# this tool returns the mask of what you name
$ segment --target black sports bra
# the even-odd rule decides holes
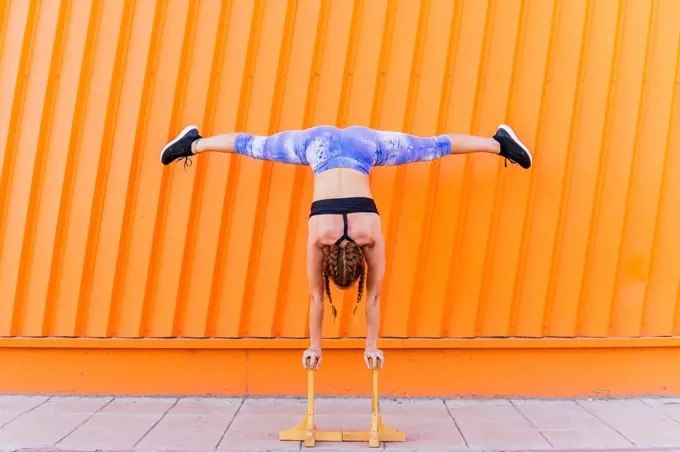
[[[352,238],[348,236],[348,222],[347,213],[342,213],[343,217],[344,226],[344,230],[343,234],[335,243],[335,245],[339,245],[342,241],[346,239],[349,241],[354,242]]]

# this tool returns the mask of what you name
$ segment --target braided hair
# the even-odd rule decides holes
[[[355,314],[363,294],[366,274],[365,263],[363,253],[360,247],[351,241],[346,243],[344,248],[337,245],[327,246],[323,248],[323,258],[322,269],[325,292],[329,299],[334,320],[337,316],[337,310],[333,304],[330,288],[329,280],[332,279],[335,284],[341,289],[349,289],[358,279],[359,283],[357,299],[353,311]]]

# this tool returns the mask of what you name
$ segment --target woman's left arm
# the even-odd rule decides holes
[[[382,352],[377,347],[377,341],[379,332],[380,320],[380,296],[385,270],[385,248],[383,236],[379,235],[374,244],[369,248],[365,248],[364,255],[368,266],[366,300],[366,313],[367,333],[364,358],[368,367],[370,368],[369,358],[374,359],[379,358],[382,364],[384,360]]]
[[[322,262],[322,252],[314,239],[310,238],[307,245],[307,274],[311,300],[309,309],[310,346],[303,354],[303,366],[308,357],[311,361],[311,367],[318,369],[322,360],[321,341],[324,304],[324,287],[321,264]]]

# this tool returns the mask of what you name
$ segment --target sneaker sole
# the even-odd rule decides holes
[[[187,133],[191,130],[193,129],[197,129],[198,128],[194,125],[189,125],[182,130],[173,140],[166,144],[160,153],[160,154],[159,158],[162,164],[162,159],[163,155],[166,150],[180,139]]]
[[[508,125],[502,124],[498,128],[505,130],[512,138],[515,142],[519,144],[529,157],[530,162],[532,165],[532,156],[528,149],[526,145],[520,141],[512,129]]]

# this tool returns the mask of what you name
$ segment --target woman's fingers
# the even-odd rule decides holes
[[[321,350],[311,348],[304,351],[302,358],[302,363],[304,368],[317,370],[320,366],[322,359]],[[366,350],[364,353],[364,361],[368,369],[381,369],[384,365],[384,353],[380,350]]]
[[[302,361],[304,369],[319,369],[321,361],[322,358],[320,350],[312,349],[307,349],[303,354]]]
[[[364,355],[365,365],[370,369],[381,369],[384,364],[384,356],[382,350],[375,350],[373,351],[365,351]]]

